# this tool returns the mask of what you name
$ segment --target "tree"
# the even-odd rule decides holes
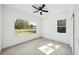
[[[25,29],[26,27],[26,22],[24,20],[20,19],[16,19],[15,24],[15,29]]]

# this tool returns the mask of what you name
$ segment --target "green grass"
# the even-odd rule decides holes
[[[36,29],[16,29],[15,32],[15,36],[19,36],[28,35],[36,33]]]

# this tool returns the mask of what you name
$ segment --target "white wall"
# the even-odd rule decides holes
[[[3,18],[3,24],[2,22],[3,27],[3,31],[1,32],[3,32],[2,37],[3,37],[2,44],[2,48],[5,48],[16,44],[30,40],[35,38],[40,37],[41,33],[41,24],[40,26],[41,22],[38,18],[31,15],[25,12],[19,11],[21,10],[11,8],[4,5],[3,6],[2,10],[4,11],[2,11],[3,15],[2,14]],[[14,27],[14,23],[17,18],[25,19],[26,20],[30,20],[36,23],[37,25],[37,33],[35,34],[26,36],[16,37],[15,37],[14,33],[15,35],[14,29],[15,31]]]
[[[79,56],[79,5],[76,5],[75,8],[75,12],[74,10],[75,16],[74,22],[75,20],[74,25],[75,26],[74,33],[74,39],[75,37],[74,42],[74,54],[78,54]]]
[[[71,10],[65,10],[67,11],[63,11],[58,13],[53,14],[52,12],[52,15],[47,18],[43,20],[43,36],[50,39],[58,41],[69,44],[73,47],[73,42],[72,44],[73,37],[73,33],[72,35],[73,31],[72,27],[73,28],[72,22],[73,24],[71,17],[72,13]],[[61,19],[66,19],[67,21],[67,25],[66,29],[67,27],[67,32],[65,33],[58,33],[57,30],[57,20],[63,20]]]
[[[0,6],[0,52],[1,50],[1,4]]]

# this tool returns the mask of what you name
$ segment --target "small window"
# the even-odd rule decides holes
[[[26,21],[22,19],[16,19],[15,24],[15,36],[19,36],[28,35],[36,33],[36,24],[35,23],[30,21]]]
[[[62,20],[57,20],[57,32],[62,33],[66,33],[66,19]]]

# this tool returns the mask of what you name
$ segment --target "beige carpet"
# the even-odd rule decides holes
[[[1,55],[46,55],[46,52],[42,51],[45,50],[48,51],[49,55],[71,55],[72,54],[71,47],[68,45],[63,43],[57,42],[57,41],[49,40],[50,39],[42,38],[42,37],[11,47],[2,50]],[[41,47],[45,45],[47,46],[48,43],[51,47],[53,43],[55,45],[61,46],[55,50],[53,51],[52,49],[53,49],[53,47],[43,48],[43,50],[38,49]],[[52,51],[49,53],[50,50]],[[50,44],[50,43],[52,43]],[[49,48],[50,48],[50,49]]]

